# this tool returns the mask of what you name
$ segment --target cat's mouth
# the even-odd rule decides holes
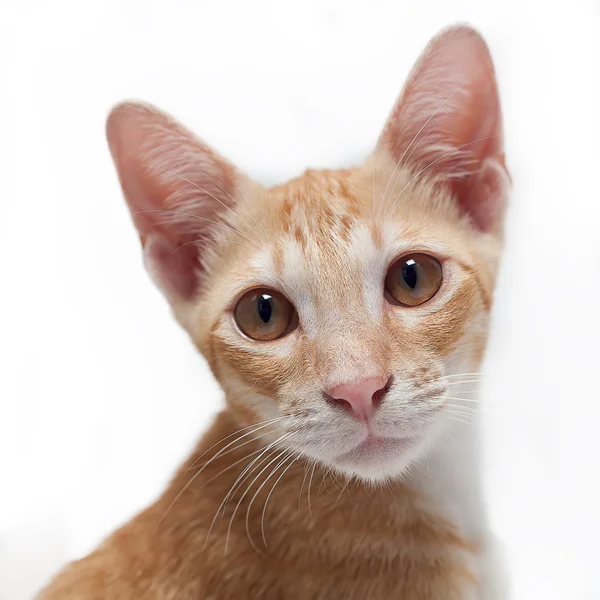
[[[416,437],[403,437],[399,438],[389,437],[381,437],[370,433],[366,438],[355,447],[349,451],[347,451],[336,457],[336,461],[345,465],[354,465],[358,466],[371,464],[375,461],[379,461],[399,456],[411,448],[417,442]]]

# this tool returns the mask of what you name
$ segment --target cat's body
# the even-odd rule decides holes
[[[495,600],[506,597],[487,528],[480,485],[478,428],[474,410],[477,377],[486,342],[490,307],[502,243],[502,216],[509,185],[502,150],[500,116],[491,60],[482,39],[469,28],[455,28],[436,38],[416,68],[372,156],[359,168],[336,171],[307,171],[301,178],[269,190],[256,185],[177,124],[148,106],[127,104],[117,108],[109,119],[108,134],[121,182],[143,244],[146,264],[226,392],[227,406],[158,501],[114,534],[92,555],[67,567],[41,595],[40,599],[114,600],[309,599]]]

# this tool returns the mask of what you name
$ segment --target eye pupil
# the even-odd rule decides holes
[[[264,295],[259,299],[257,307],[259,317],[264,323],[268,323],[271,319],[272,313],[272,307],[270,297]]]
[[[413,262],[413,264],[408,264],[404,266],[402,273],[403,279],[406,284],[412,289],[416,289],[418,282],[418,276],[416,266]]]
[[[417,306],[432,298],[441,287],[443,276],[441,263],[435,257],[422,253],[415,253],[400,258],[389,269],[385,279],[386,297],[394,304],[405,306]]]
[[[273,341],[290,333],[299,323],[293,306],[284,296],[275,290],[261,289],[254,289],[245,293],[237,302],[234,313],[235,319],[240,330],[249,338],[260,341]]]

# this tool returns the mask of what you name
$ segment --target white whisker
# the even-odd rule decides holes
[[[291,437],[292,433],[289,433],[282,436],[274,442],[268,445],[259,456],[243,469],[234,483],[231,487],[229,492],[224,499],[224,503],[222,513],[222,521],[229,502],[229,501],[233,496],[236,486],[241,486],[252,474],[263,463],[278,450],[274,449],[276,444]],[[266,457],[263,456],[268,453]]]
[[[455,421],[468,425],[475,426],[473,425],[477,424],[471,421],[465,421],[453,416],[451,416],[447,417],[451,420]]]
[[[480,399],[476,398],[466,398],[460,397],[446,396],[444,397],[448,400],[454,400],[460,402],[464,402],[477,404],[481,403]]]
[[[234,467],[248,459],[253,456],[264,450],[265,448],[261,447],[253,451],[247,455],[231,464],[222,470],[216,475],[204,482],[204,488],[210,483],[217,479],[223,474]]]
[[[468,379],[464,380],[456,380],[446,381],[444,382],[445,384],[450,386],[451,385],[472,384],[477,384],[481,382],[481,380],[479,379]]]
[[[210,526],[207,534],[203,549],[205,549],[219,514],[221,510],[225,511],[225,505],[236,486],[245,473],[254,465],[259,461],[262,456],[274,447],[275,444],[286,439],[292,434],[287,433],[271,444],[266,447],[261,454],[252,461],[240,474],[225,496],[223,500],[217,509]],[[276,452],[277,450],[272,451]]]
[[[240,429],[229,435],[223,438],[211,446],[198,457],[194,461],[186,470],[186,473],[192,469],[200,459],[204,456],[211,450],[226,440],[242,432],[250,429],[254,430],[250,433],[245,434],[242,436],[237,438],[236,441],[238,441],[244,437],[273,423],[281,420],[286,417],[278,417],[268,420],[259,422]]]
[[[310,463],[307,461],[305,464],[305,474],[303,479],[301,485],[298,498],[298,510],[300,510],[301,504],[301,497],[304,486],[310,469]]]
[[[351,479],[347,478],[345,483],[341,489],[340,492],[335,501],[332,508],[336,508],[335,507],[341,498],[341,497],[346,489],[347,489]]]
[[[190,479],[173,500],[167,508],[159,523],[161,523],[169,513],[175,504],[181,497],[183,494],[210,464],[221,455],[225,455],[245,445],[256,440],[253,439],[248,441],[231,450],[223,452],[228,448],[239,441],[243,437],[250,435],[257,430],[253,430],[234,440],[228,444],[208,460]],[[265,434],[257,437],[264,437]],[[197,462],[198,458],[194,463],[195,464]]]
[[[246,496],[254,484],[260,477],[268,468],[272,464],[290,451],[284,449],[273,459],[267,463],[267,464],[258,474],[252,481],[248,486],[240,498],[238,502],[235,507],[230,520],[227,532],[225,547],[225,554],[227,551],[229,538],[235,517],[243,500]],[[257,548],[255,549],[260,552]],[[273,474],[271,473],[269,477]]]
[[[311,521],[313,520],[312,510],[311,507],[310,494],[313,478],[317,464],[317,463],[318,462],[314,461],[308,487],[307,496],[307,500],[309,513]]]
[[[447,453],[449,454],[455,466],[456,471],[457,475],[460,475],[460,472],[459,467],[453,452],[451,448],[446,448]],[[450,442],[450,438],[443,436],[444,441],[449,442]],[[454,448],[456,448],[456,444],[453,444]]]
[[[449,379],[457,377],[465,377],[469,378],[472,377],[476,377],[481,378],[481,373],[477,372],[474,372],[470,373],[463,373],[444,375],[439,377],[439,379]]]
[[[274,491],[276,486],[285,474],[295,463],[299,458],[297,455],[292,462],[284,469],[275,482],[266,498],[261,517],[261,528],[262,536],[265,548],[267,545],[264,528],[264,524],[267,507],[270,498]],[[261,488],[259,488],[250,503],[248,508],[246,522],[246,527],[248,534],[248,521],[251,507],[254,500],[259,492]],[[266,483],[266,481],[262,484]]]

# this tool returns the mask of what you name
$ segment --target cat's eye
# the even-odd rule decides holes
[[[291,303],[282,295],[275,291],[264,289],[254,289],[243,295],[236,305],[234,313],[237,324],[241,331],[250,338],[261,341],[271,341],[282,337],[291,331],[297,321],[295,310]]]
[[[385,281],[385,289],[391,300],[395,303],[407,306],[417,306],[432,298],[441,287],[443,276],[441,263],[432,256],[420,253],[403,256],[392,265],[387,274]]]

